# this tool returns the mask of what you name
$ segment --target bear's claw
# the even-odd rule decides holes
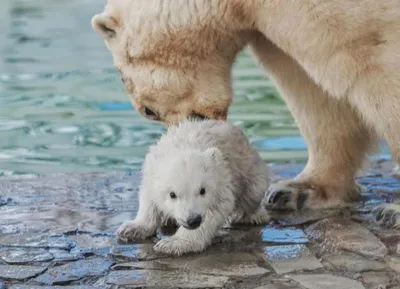
[[[291,196],[292,192],[291,191],[283,190],[275,190],[277,191],[272,191],[269,197],[268,202],[270,204],[275,204],[279,201],[280,202],[284,205],[290,201]]]
[[[270,190],[267,193],[266,198],[264,202],[266,209],[273,210],[300,210],[307,206],[307,202],[310,197],[316,195],[317,191],[313,188],[311,186],[299,185],[293,183],[285,182],[279,182],[276,184],[271,186]]]
[[[376,217],[376,221],[381,225],[386,227],[399,228],[400,228],[400,203],[396,204],[387,204],[377,207],[374,211],[374,213]]]
[[[291,210],[314,209],[321,209],[346,206],[348,202],[356,200],[359,196],[361,189],[357,184],[352,185],[349,187],[334,187],[320,186],[310,182],[306,182],[290,180],[288,181],[281,181],[272,185],[266,194],[264,201],[264,205],[267,210]]]

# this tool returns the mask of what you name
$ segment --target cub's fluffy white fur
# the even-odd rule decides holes
[[[213,238],[226,222],[249,224],[260,224],[268,221],[267,213],[261,205],[264,195],[269,183],[267,167],[239,128],[226,121],[208,120],[203,121],[187,120],[175,126],[170,127],[157,143],[150,148],[144,163],[142,181],[140,188],[139,207],[138,214],[134,220],[124,223],[117,231],[118,237],[122,240],[140,240],[153,236],[165,220],[173,220],[180,226],[173,236],[162,239],[155,246],[155,250],[168,254],[181,255],[190,252],[201,252],[210,244]]]

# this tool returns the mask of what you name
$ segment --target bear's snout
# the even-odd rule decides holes
[[[186,222],[188,226],[188,229],[197,229],[200,225],[202,222],[202,216],[197,214],[194,214],[190,215]]]

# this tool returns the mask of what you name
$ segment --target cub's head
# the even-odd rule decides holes
[[[108,0],[105,10],[92,18],[92,28],[103,37],[106,45],[112,54],[115,66],[120,72],[122,81],[136,110],[147,118],[169,124],[174,124],[185,118],[192,117],[216,119],[226,119],[232,98],[231,75],[231,67],[238,52],[244,48],[251,33],[240,23],[246,23],[246,17],[242,6],[245,1],[233,0],[213,0],[209,1],[187,0]]]
[[[167,215],[173,218],[182,226],[188,229],[197,229],[208,216],[214,211],[224,211],[224,206],[233,206],[234,202],[234,197],[229,189],[231,185],[230,175],[227,169],[221,152],[215,148],[211,148],[203,152],[199,151],[184,151],[177,155],[159,158],[153,155],[149,154],[146,159],[145,179],[147,179],[144,185],[149,187],[146,193],[153,194],[158,207]]]

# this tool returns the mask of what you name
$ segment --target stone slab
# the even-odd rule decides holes
[[[312,239],[316,249],[319,250],[320,255],[327,253],[342,251],[352,252],[367,257],[378,258],[382,258],[388,254],[388,251],[386,247],[375,235],[359,224],[352,221],[341,218],[330,218],[318,222],[310,226],[305,230],[310,239]]]
[[[324,264],[328,264],[331,269],[339,271],[355,272],[376,271],[382,271],[387,269],[389,267],[385,263],[380,261],[370,260],[356,254],[343,252],[343,253],[328,255],[323,256]]]
[[[309,289],[366,289],[360,282],[350,279],[342,277],[326,274],[311,274],[309,275],[290,275],[289,277],[299,283],[305,287]]]
[[[75,242],[67,236],[63,234],[51,235],[46,235],[28,234],[16,235],[10,234],[0,236],[0,247],[23,248],[47,249],[49,248],[69,250],[75,247]]]
[[[35,281],[41,284],[52,285],[57,285],[64,284],[70,282],[79,280],[85,277],[99,276],[105,273],[114,263],[111,261],[100,258],[95,259],[81,260],[70,263],[60,266],[51,268],[45,273],[36,278],[35,277]]]
[[[229,278],[224,276],[217,276],[193,273],[173,271],[149,270],[122,270],[120,271],[113,271],[107,276],[105,278],[103,282],[107,285],[130,286],[134,288],[151,288],[155,287],[168,288],[222,288],[228,282]]]
[[[90,286],[91,285],[85,286],[86,285],[79,286],[81,285],[62,286],[44,286],[26,285],[14,285],[9,288],[10,289],[106,289],[106,287]]]
[[[198,273],[218,275],[223,276],[252,277],[264,275],[270,272],[266,267],[267,265],[261,255],[258,256],[254,254],[246,252],[237,252],[234,251],[230,252],[211,252],[208,254],[189,257],[170,259],[163,259],[158,261],[162,264],[165,264],[171,268],[178,269],[184,268],[189,271]],[[264,263],[264,267],[259,266]]]
[[[4,250],[0,251],[0,259],[9,264],[12,265],[18,264],[21,265],[28,263],[37,262],[44,262],[53,260],[53,255],[46,250],[42,249],[17,249],[15,250]]]
[[[400,274],[400,257],[394,256],[389,256],[385,258],[385,261],[391,269]]]
[[[221,276],[250,277],[261,276],[269,273],[270,271],[266,268],[267,264],[263,258],[247,252],[234,252],[222,253],[212,252],[209,254],[204,255],[202,254],[188,257],[172,258],[167,258],[158,260],[121,263],[114,265],[112,269],[121,270],[150,269],[153,270],[180,270],[183,268],[187,271],[202,274],[209,274]],[[264,263],[264,267],[259,266]]]
[[[264,252],[266,259],[276,272],[278,274],[283,274],[301,270],[313,270],[323,268],[323,265],[316,259],[308,248],[304,245],[286,245],[284,246],[267,246],[264,248]]]
[[[389,286],[398,284],[400,276],[396,273],[392,272],[363,272],[361,276],[361,280],[363,284],[369,288],[386,288]],[[396,277],[397,274],[397,279]]]
[[[47,269],[47,267],[37,266],[29,266],[9,265],[0,265],[0,278],[14,280],[22,280],[34,277],[43,272]]]
[[[300,285],[287,283],[279,282],[275,282],[277,283],[272,283],[265,285],[259,286],[252,289],[303,289]]]

